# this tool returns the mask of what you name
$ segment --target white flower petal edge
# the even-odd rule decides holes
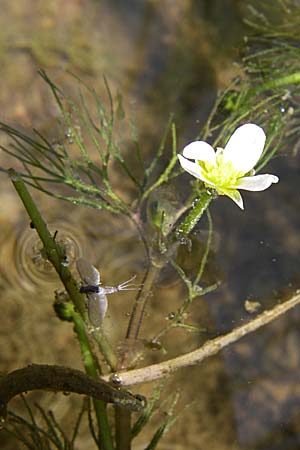
[[[279,179],[277,176],[268,174],[261,174],[263,175],[258,175],[251,177],[244,177],[239,179],[237,185],[236,183],[235,188],[240,189],[251,191],[261,191],[265,190],[270,187],[270,185],[274,183],[278,183]]]
[[[185,158],[192,159],[196,161],[207,161],[213,164],[215,164],[216,160],[216,154],[212,146],[206,142],[204,141],[194,141],[186,146],[183,150],[183,155]]]
[[[202,170],[200,166],[198,163],[189,161],[189,160],[182,156],[183,155],[178,154],[179,161],[183,169],[185,170],[193,176],[212,186],[213,186],[211,182],[205,177],[203,169]]]
[[[241,195],[238,190],[234,189],[226,189],[228,190],[224,190],[224,195],[228,196],[231,200],[237,204],[243,211],[244,209],[243,200]]]
[[[255,175],[254,167],[261,157],[265,144],[266,136],[262,128],[255,124],[251,123],[238,127],[230,138],[224,150],[220,148],[215,152],[212,146],[203,141],[196,141],[189,144],[183,149],[183,155],[178,155],[181,167],[193,176],[203,181],[206,187],[213,187],[219,195],[226,195],[232,200],[242,209],[244,209],[243,202],[239,189],[251,191],[263,191],[280,180],[277,176],[269,174]]]
[[[238,127],[232,135],[224,149],[223,155],[224,161],[231,162],[234,168],[244,174],[248,173],[253,168],[260,158],[265,144],[266,136],[262,128],[255,124],[250,123]]]

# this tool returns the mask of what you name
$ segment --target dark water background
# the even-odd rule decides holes
[[[106,74],[113,91],[123,93],[125,110],[134,118],[145,155],[151,159],[151,150],[158,145],[170,112],[175,112],[180,148],[193,138],[207,117],[219,89],[224,88],[240,70],[237,65],[246,29],[242,22],[247,2],[235,0],[195,1],[101,1],[91,0],[45,1],[21,0],[14,2],[2,0],[0,21],[1,103],[0,119],[29,132],[34,126],[53,139],[66,130],[59,130],[55,121],[58,113],[45,86],[37,74],[37,68],[45,68],[49,75],[71,92],[75,89],[64,69],[72,70],[103,94],[102,74]],[[184,370],[169,382],[169,392],[176,386],[182,390],[182,405],[195,401],[157,448],[162,449],[222,450],[229,449],[293,450],[299,448],[300,389],[299,384],[299,311],[295,309],[281,319],[238,343],[199,367]],[[299,288],[300,239],[299,158],[281,154],[268,165],[267,171],[280,176],[280,183],[263,193],[244,193],[245,211],[241,211],[228,199],[223,197],[214,202],[211,209],[217,240],[210,277],[224,281],[217,291],[201,299],[193,308],[194,320],[208,329],[209,335],[222,334],[250,318],[243,305],[246,299],[260,300],[263,308],[270,308]],[[31,264],[34,241],[26,216],[6,178],[1,175],[1,302],[3,310],[1,330],[0,370],[7,371],[30,363],[59,363],[81,368],[80,356],[70,328],[56,320],[52,311],[53,289],[58,287],[55,278],[52,282]],[[71,237],[74,254],[82,253],[106,269],[103,274],[106,285],[125,280],[131,273],[143,273],[143,252],[135,234],[120,221],[109,215],[60,203],[35,192],[34,196],[53,228],[64,231]],[[183,294],[183,288],[173,282],[174,274],[166,273],[154,294],[148,312],[149,327],[157,328]],[[43,404],[55,411],[62,424],[69,424],[72,409],[78,405],[75,398],[62,399],[49,395]],[[193,349],[207,338],[207,334],[191,337],[178,333],[175,349],[171,346],[172,337],[164,343],[171,357],[182,345],[180,353]],[[116,343],[124,334],[127,320],[123,313],[130,310],[131,298],[125,294],[110,305],[113,318],[122,304],[121,333],[114,330]],[[4,449],[15,449],[17,445],[12,437],[4,436]],[[150,431],[137,442],[136,448],[145,448]],[[189,175],[182,175],[182,191],[190,180]],[[78,448],[88,449],[84,433]],[[6,155],[0,154],[1,165],[7,167]],[[149,361],[155,361],[162,356],[150,355]]]

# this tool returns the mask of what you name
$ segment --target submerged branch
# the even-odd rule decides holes
[[[138,294],[132,310],[126,336],[127,339],[137,339],[144,316],[146,303],[148,298],[151,294],[151,290],[156,280],[159,273],[159,268],[155,266],[151,263],[146,273],[142,284],[142,288]]]
[[[84,299],[80,293],[77,284],[67,266],[63,249],[59,245],[49,231],[46,223],[40,213],[29,192],[26,187],[24,182],[17,172],[12,169],[9,169],[8,173],[13,184],[29,216],[31,221],[41,240],[47,253],[47,257],[55,269],[58,274],[75,306],[83,317],[85,313]]]
[[[13,169],[9,169],[9,174],[12,182],[17,192],[20,197],[33,225],[37,232],[44,246],[49,260],[54,267],[60,278],[71,300],[83,319],[85,316],[85,304],[83,294],[80,293],[75,279],[67,266],[65,259],[64,251],[55,240],[55,236],[52,236],[49,231],[47,225],[34,202],[21,177]],[[115,367],[116,365],[116,357],[112,349],[104,336],[101,336],[102,351],[106,360],[110,366]]]
[[[121,390],[112,386],[107,382],[100,379],[95,380],[89,376],[78,370],[61,366],[53,365],[43,365],[33,364],[24,368],[16,370],[0,378],[0,420],[4,421],[7,413],[7,404],[14,396],[33,390],[45,390],[67,392],[71,392],[90,396],[108,403],[113,403],[121,407],[126,408],[132,411],[141,411],[144,407],[144,401],[139,397],[137,398],[127,391]]]
[[[253,332],[266,325],[287,312],[289,310],[300,303],[300,294],[297,294],[287,301],[277,306],[270,310],[264,312],[257,317],[246,324],[239,327],[224,335],[208,341],[203,346],[196,350],[176,358],[142,368],[125,372],[118,374],[122,381],[122,386],[126,386],[141,383],[149,382],[164,378],[181,368],[201,363],[205,359],[218,353],[227,346],[236,342],[243,337]]]

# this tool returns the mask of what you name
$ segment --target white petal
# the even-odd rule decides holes
[[[185,170],[192,175],[197,178],[200,178],[200,165],[187,159],[182,156],[183,155],[178,154],[179,161],[183,169]]]
[[[189,159],[197,160],[202,161],[207,161],[213,163],[211,164],[215,164],[216,159],[216,155],[214,150],[212,146],[206,142],[204,141],[194,141],[186,146],[183,150],[183,156]]]
[[[193,176],[201,180],[206,183],[211,184],[209,185],[214,186],[205,176],[203,169],[200,167],[198,163],[194,162],[192,162],[182,156],[183,155],[178,154],[179,161],[183,169],[185,170]]]
[[[224,189],[222,195],[226,195],[227,196],[237,204],[242,210],[244,209],[243,202],[241,195],[238,190],[234,189],[226,189],[225,191]]]
[[[223,155],[224,161],[230,161],[235,169],[245,174],[252,169],[260,158],[265,144],[266,137],[262,128],[252,123],[243,125],[236,129],[225,147]]]
[[[250,191],[262,191],[266,189],[271,186],[272,183],[276,183],[280,180],[277,176],[268,174],[261,174],[263,175],[258,175],[251,177],[244,177],[239,179],[238,182],[235,187],[238,189],[242,189]]]

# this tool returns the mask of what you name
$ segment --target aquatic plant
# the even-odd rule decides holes
[[[13,372],[0,379],[0,413],[7,430],[14,434],[29,448],[74,448],[79,426],[85,416],[88,421],[91,435],[97,448],[126,450],[131,448],[131,442],[144,428],[157,411],[163,386],[158,387],[147,402],[142,396],[130,394],[124,387],[164,378],[180,368],[199,363],[249,333],[265,325],[300,302],[299,294],[261,314],[252,320],[222,336],[207,340],[204,345],[191,352],[158,363],[131,369],[141,362],[136,355],[132,361],[132,348],[137,344],[149,297],[164,267],[171,265],[186,287],[186,296],[157,334],[149,337],[148,344],[159,347],[163,338],[172,330],[200,331],[195,325],[189,322],[189,309],[196,298],[217,289],[219,283],[207,284],[202,279],[211,249],[213,224],[208,207],[219,195],[227,195],[242,208],[243,204],[238,189],[263,190],[279,180],[275,175],[253,175],[251,171],[257,162],[256,170],[261,170],[277,152],[283,148],[289,138],[299,137],[299,129],[295,120],[299,111],[295,101],[299,91],[298,65],[299,61],[299,42],[289,30],[289,34],[279,33],[280,46],[277,39],[271,48],[249,53],[244,59],[247,77],[234,81],[219,97],[205,125],[199,132],[195,142],[185,147],[179,158],[182,168],[178,165],[178,149],[175,123],[171,117],[154,156],[147,166],[138,140],[133,136],[133,146],[138,170],[134,171],[115,129],[124,118],[120,96],[115,101],[105,78],[108,108],[95,91],[75,76],[80,90],[78,99],[71,98],[42,70],[40,74],[51,90],[59,108],[67,140],[54,144],[35,130],[35,136],[25,134],[2,122],[0,128],[11,140],[11,145],[1,145],[2,150],[15,158],[17,164],[21,164],[20,170],[2,168],[9,176],[43,244],[46,256],[55,269],[65,288],[66,297],[57,297],[54,306],[58,318],[72,323],[81,351],[85,374],[66,367],[33,365]],[[86,294],[99,294],[98,281],[82,286],[71,271],[63,248],[49,231],[47,225],[29,191],[31,187],[61,200],[126,217],[136,229],[145,249],[145,274],[132,307],[126,334],[128,345],[120,355],[113,346],[102,326],[105,314],[94,322],[86,311]],[[45,424],[37,425],[29,403],[24,400],[29,416],[29,421],[11,411],[7,414],[7,404],[13,396],[32,389],[47,389],[85,394],[94,400],[84,400],[71,438],[67,438],[54,417],[38,407]],[[199,260],[196,274],[190,274],[177,258],[177,250],[183,246],[190,247],[196,229],[204,214],[207,218],[209,231],[205,249]],[[179,413],[176,409],[178,398],[177,393],[166,405],[168,411],[145,449],[154,449],[163,435],[177,420]],[[185,169],[196,178],[186,199],[170,199],[172,187],[180,185]],[[121,169],[135,196],[118,192],[113,181],[113,172]],[[271,24],[263,27],[264,38],[255,38],[254,42],[263,45],[265,39],[273,39]],[[95,341],[106,363],[101,364],[91,348]],[[112,403],[116,413],[115,422],[108,416],[107,403]],[[288,58],[292,64],[284,66],[284,75],[280,67],[283,58]],[[140,415],[132,426],[130,415],[133,410]],[[248,152],[241,157],[236,153],[245,145]],[[98,156],[97,162],[90,155],[90,148],[95,149]],[[213,150],[227,142],[223,152]],[[162,155],[167,161],[166,166],[161,170]],[[268,70],[277,76],[265,78]],[[21,431],[22,427],[29,431],[29,437]],[[74,145],[79,157],[74,157]],[[279,2],[286,7],[287,2]]]
[[[213,188],[221,195],[226,195],[230,198],[243,210],[243,201],[238,189],[242,189],[252,191],[262,191],[268,188],[271,184],[279,181],[278,177],[269,174],[264,175],[254,176],[253,169],[256,164],[259,160],[263,151],[266,138],[263,129],[254,124],[246,124],[239,127],[230,138],[224,149],[218,148],[216,153],[210,145],[203,141],[196,141],[189,144],[183,149],[183,157],[180,153],[178,156],[181,166],[192,175],[204,182],[205,186]],[[251,176],[244,176],[251,172]],[[190,162],[191,159],[195,161],[194,163]]]

